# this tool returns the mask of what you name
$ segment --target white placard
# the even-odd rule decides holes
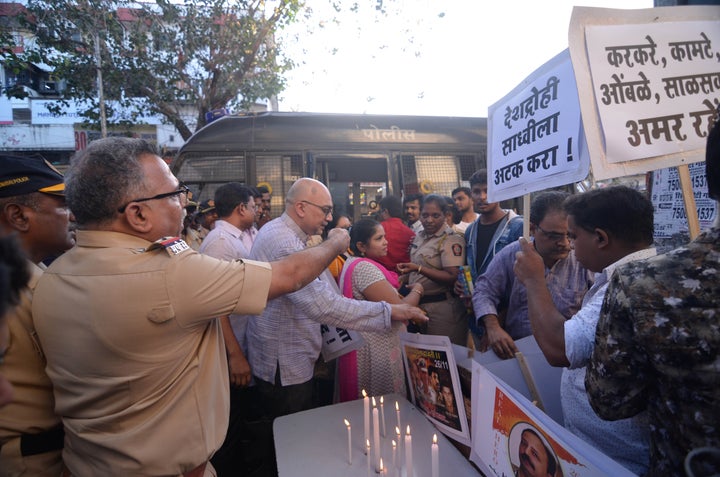
[[[536,469],[537,475],[598,477],[611,475],[618,477],[635,475],[580,439],[551,419],[524,397],[506,385],[476,361],[473,365],[472,403],[472,446],[471,459],[488,476],[515,476],[519,466],[523,464],[520,455],[523,438],[540,449],[545,448],[533,466],[545,465],[547,469],[545,474]]]
[[[590,165],[583,136],[577,90],[569,52],[565,50],[540,67],[507,95],[489,108],[488,135],[488,200],[492,202],[513,198],[525,194],[582,180],[587,176]]]
[[[358,349],[364,344],[364,340],[360,334],[353,330],[321,325],[322,344],[321,351],[323,359],[327,362],[345,354]]]
[[[577,82],[583,119],[594,176],[597,180],[642,173],[657,169],[702,161],[711,117],[720,100],[720,8],[707,6],[674,6],[637,10],[615,10],[584,7],[574,7],[570,25],[570,51]]]
[[[410,385],[409,394],[411,402],[433,422],[441,432],[466,445],[470,445],[470,434],[458,372],[451,342],[447,336],[424,335],[402,332],[400,338],[407,381]]]

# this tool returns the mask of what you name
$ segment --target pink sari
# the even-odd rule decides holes
[[[343,402],[355,400],[359,398],[358,389],[358,378],[357,355],[356,350],[339,357],[337,363],[338,391],[338,402]],[[399,287],[399,280],[397,274],[388,270],[382,265],[372,259],[364,258],[356,258],[350,263],[342,276],[344,281],[339,284],[341,288],[343,295],[348,298],[353,298],[352,283],[352,274],[356,265],[362,261],[366,261],[374,265],[380,270],[391,285],[396,289]]]

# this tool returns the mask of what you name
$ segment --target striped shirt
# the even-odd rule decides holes
[[[269,301],[262,315],[250,319],[247,331],[250,364],[254,375],[266,382],[274,383],[276,371],[279,367],[282,386],[306,383],[312,378],[315,363],[321,352],[321,324],[365,331],[381,331],[390,329],[391,306],[384,302],[359,301],[342,297],[330,273],[326,270],[321,276],[302,289],[282,296]],[[262,226],[255,240],[250,257],[255,260],[274,261],[304,249],[308,237],[286,213]]]

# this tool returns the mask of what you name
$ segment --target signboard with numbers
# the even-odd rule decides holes
[[[655,211],[655,220],[654,235],[655,239],[668,238],[678,234],[688,234],[688,225],[679,176],[676,168],[654,170],[651,188],[651,198]],[[698,218],[702,229],[710,228],[717,214],[716,202],[708,196],[705,169],[704,163],[691,164],[689,168]]]

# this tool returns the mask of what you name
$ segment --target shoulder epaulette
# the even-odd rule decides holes
[[[180,237],[164,237],[152,243],[152,245],[147,249],[148,251],[155,250],[161,248],[165,249],[170,256],[177,255],[190,249],[186,242]]]

